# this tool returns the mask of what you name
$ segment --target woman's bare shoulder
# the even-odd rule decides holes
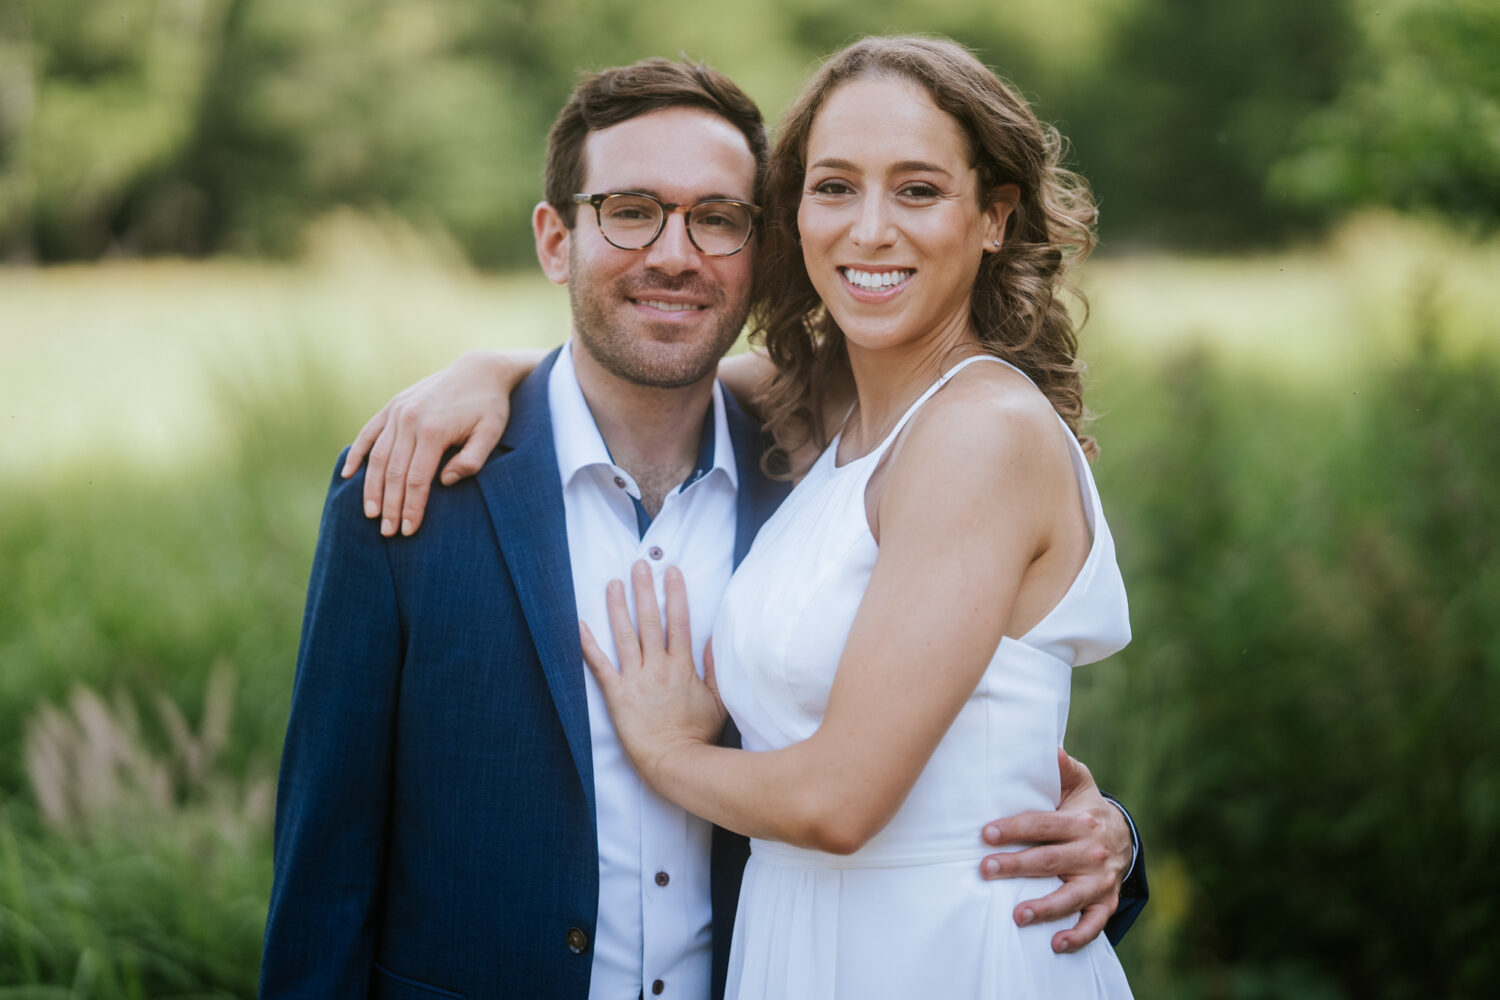
[[[947,462],[960,462],[999,475],[1002,468],[1013,471],[1017,463],[1045,468],[1068,458],[1065,429],[1045,395],[1024,375],[1004,364],[976,363],[959,372],[915,414],[901,444],[901,451],[921,458],[916,464],[930,472],[939,470]]]

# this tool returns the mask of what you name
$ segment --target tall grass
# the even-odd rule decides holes
[[[1069,747],[1134,808],[1148,845],[1154,899],[1121,952],[1141,996],[1174,998],[1480,997],[1500,969],[1484,943],[1500,917],[1500,625],[1500,554],[1491,509],[1500,495],[1499,294],[1476,278],[1500,261],[1495,247],[1450,245],[1431,229],[1365,221],[1321,249],[1249,260],[1104,259],[1089,266],[1094,318],[1086,332],[1102,456],[1096,468],[1131,590],[1136,642],[1118,659],[1078,672]],[[349,221],[304,268],[282,271],[219,263],[0,273],[0,771],[0,997],[252,997],[270,876],[269,785],[279,753],[318,509],[337,449],[388,394],[469,345],[556,342],[566,321],[565,298],[537,280],[486,279]]]

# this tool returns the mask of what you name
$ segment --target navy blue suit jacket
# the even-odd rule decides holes
[[[432,493],[423,530],[411,538],[384,539],[362,512],[362,476],[332,479],[312,571],[277,799],[275,873],[261,974],[261,996],[313,998],[553,997],[583,1000],[587,994],[599,888],[592,760],[578,625],[546,386],[555,352],[515,393],[507,433],[478,476]],[[739,479],[735,564],[787,489],[760,475],[760,429],[726,398]],[[740,876],[748,849],[745,839],[716,829],[713,845],[714,994],[721,995]]]

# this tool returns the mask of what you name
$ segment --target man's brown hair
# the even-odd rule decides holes
[[[586,75],[579,82],[549,131],[544,195],[570,229],[576,223],[576,205],[571,201],[574,194],[581,193],[587,171],[585,144],[589,134],[646,114],[677,107],[701,108],[727,120],[744,135],[756,163],[754,199],[759,204],[769,153],[769,144],[762,116],[755,102],[725,75],[705,64],[650,58],[625,67],[617,67]]]

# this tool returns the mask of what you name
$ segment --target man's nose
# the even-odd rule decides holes
[[[667,214],[662,232],[647,249],[647,265],[670,274],[677,274],[696,270],[699,264],[699,255],[689,236],[687,228],[687,216],[688,206],[679,206]]]

